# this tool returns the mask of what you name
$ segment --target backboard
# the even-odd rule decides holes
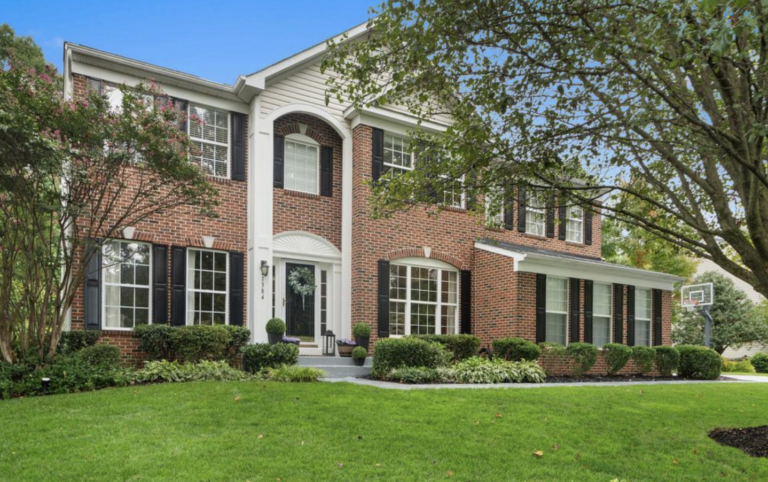
[[[713,283],[705,283],[703,284],[689,285],[681,287],[681,303],[683,307],[691,309],[698,307],[708,306],[713,304],[714,294]]]

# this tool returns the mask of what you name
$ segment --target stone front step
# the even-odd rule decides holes
[[[298,363],[301,366],[306,366],[320,369],[326,372],[325,378],[363,377],[371,374],[371,357],[367,358],[364,366],[360,367],[354,365],[352,358],[342,357],[318,356],[300,356]]]

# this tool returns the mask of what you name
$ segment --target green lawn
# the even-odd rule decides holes
[[[639,481],[644,480],[768,480],[768,459],[755,459],[712,442],[705,434],[714,427],[762,425],[768,423],[768,385],[729,383],[673,386],[579,387],[496,390],[439,390],[397,391],[345,384],[208,383],[134,387],[82,394],[0,401],[0,480],[110,480],[237,481],[414,480],[506,481],[515,480]],[[543,450],[541,459],[532,453]]]
[[[723,372],[722,375],[727,377],[729,375],[740,375],[755,376],[759,376],[768,377],[768,374],[764,373],[758,373],[738,372]]]

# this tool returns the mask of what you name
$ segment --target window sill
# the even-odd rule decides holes
[[[317,199],[317,200],[321,199],[321,195],[299,191],[296,191],[288,189],[281,189],[286,195],[310,199]]]
[[[236,181],[231,179],[231,178],[215,176],[214,175],[206,174],[205,177],[206,181],[212,182],[220,184],[223,184],[242,183],[246,181]]]
[[[450,206],[440,205],[441,209],[445,211],[462,213],[466,213],[468,209],[461,207]]]
[[[573,246],[583,247],[586,245],[582,242],[580,242],[570,241],[566,240],[566,245]]]
[[[526,237],[534,239],[544,240],[549,239],[554,239],[552,238],[547,238],[547,236],[545,235],[540,235],[528,233],[527,232],[525,233],[520,233],[525,237]]]

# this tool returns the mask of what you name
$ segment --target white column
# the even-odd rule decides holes
[[[341,327],[340,336],[351,337],[351,298],[352,290],[351,286],[352,276],[352,228],[353,206],[353,138],[351,130],[347,130],[343,140],[342,163],[342,250],[340,298],[341,306],[340,317]]]
[[[332,321],[331,319],[332,330],[338,338],[350,336],[351,330],[349,323],[345,323],[343,315],[344,311],[344,306],[342,302],[343,295],[342,290],[344,285],[343,280],[343,273],[342,264],[334,262],[333,266],[331,291],[332,297]]]

